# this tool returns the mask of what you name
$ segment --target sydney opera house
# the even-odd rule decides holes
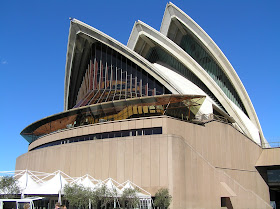
[[[279,164],[280,151],[269,147],[263,133],[256,113],[246,90],[233,67],[216,44],[198,24],[172,3],[167,3],[159,32],[141,21],[135,23],[126,46],[94,28],[76,19],[71,19],[68,41],[65,72],[64,111],[32,123],[20,133],[29,143],[28,152],[17,158],[16,169],[21,170],[27,169],[35,171],[50,172],[60,170],[71,176],[80,176],[87,174],[99,179],[113,178],[120,182],[130,180],[153,195],[160,188],[168,188],[173,198],[170,208],[271,208],[270,202],[279,200],[278,185],[271,177]]]

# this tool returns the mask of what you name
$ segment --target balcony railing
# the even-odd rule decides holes
[[[218,115],[216,115],[212,113],[210,114],[203,114],[195,118],[195,120],[197,120],[201,122],[206,123],[212,121],[218,121],[226,123],[230,123],[228,119],[225,117]]]
[[[280,142],[272,142],[268,143],[263,143],[263,148],[269,148],[267,149],[272,148],[280,148]]]

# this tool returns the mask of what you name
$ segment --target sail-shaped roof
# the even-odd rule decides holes
[[[160,69],[166,67],[176,72],[178,78],[183,76],[201,89],[208,97],[208,101],[214,105],[213,107],[220,108],[229,116],[234,119],[236,127],[254,141],[259,144],[265,141],[257,116],[249,97],[244,87],[237,74],[222,52],[210,37],[193,20],[177,7],[173,4],[169,3],[166,8],[163,19],[160,32],[157,31],[141,21],[137,21],[134,26],[127,45],[132,49],[156,65]],[[189,89],[185,81],[186,85],[182,85],[178,90],[185,94]],[[172,76],[167,77],[168,83],[178,83]],[[205,107],[204,114],[208,114],[210,109]],[[206,107],[207,102],[203,103]],[[208,107],[212,105],[208,103]]]

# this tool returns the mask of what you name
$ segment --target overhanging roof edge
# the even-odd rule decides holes
[[[100,106],[102,109],[102,105],[109,104],[111,103],[115,105],[116,104],[126,103],[139,100],[140,101],[142,101],[139,104],[148,99],[157,98],[182,98],[187,97],[191,99],[200,98],[205,98],[205,96],[203,95],[181,95],[168,94],[164,95],[149,96],[143,97],[137,97],[124,100],[111,101],[85,106],[80,107],[71,109],[69,110],[54,114],[50,116],[45,117],[32,123],[23,129],[20,134],[25,138],[24,135],[28,135],[30,133],[24,133],[26,130],[31,129],[33,128],[31,127],[41,122],[46,121],[45,124],[53,118],[57,116],[60,116],[60,118],[63,118],[64,115],[68,115],[68,114],[72,116],[80,111],[86,111],[86,109],[91,109],[91,108]]]

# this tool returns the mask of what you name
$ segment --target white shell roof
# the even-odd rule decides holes
[[[164,78],[157,70],[151,63],[135,52],[126,46],[116,40],[96,29],[78,20],[74,19],[71,22],[69,35],[68,42],[65,71],[65,81],[64,104],[64,110],[67,110],[68,103],[69,89],[70,81],[71,77],[72,63],[75,53],[75,47],[77,34],[82,35],[93,40],[98,41],[107,45],[119,53],[123,55],[139,66],[148,73],[155,78],[173,93],[179,93],[177,89],[169,83],[168,84],[168,79]]]
[[[210,52],[215,58],[222,68],[227,75],[240,97],[243,103],[251,121],[256,128],[259,132],[259,136],[260,140],[266,141],[263,135],[262,129],[259,122],[258,118],[252,103],[246,90],[244,86],[236,72],[226,57],[220,49],[207,33],[191,18],[186,14],[179,8],[173,4],[174,3],[169,2],[166,7],[160,30],[163,35],[167,36],[168,30],[172,19],[175,18],[182,24],[190,30],[207,48]],[[256,136],[252,138],[255,139]]]
[[[165,67],[159,63],[152,64],[140,55],[133,51],[139,37],[147,37],[151,39],[175,56],[188,68],[209,88],[225,109],[245,134],[259,144],[265,141],[256,113],[249,97],[243,85],[235,71],[225,56],[215,43],[199,25],[172,3],[168,3],[163,18],[160,32],[157,31],[140,21],[136,22],[131,33],[127,46],[124,45],[105,34],[90,26],[75,19],[71,20],[71,25],[69,35],[67,54],[65,80],[65,111],[67,106],[71,73],[71,65],[75,52],[76,36],[82,34],[87,37],[103,43],[122,54],[149,73],[174,94],[192,94],[207,95],[201,89],[186,79],[170,69]],[[186,27],[206,46],[225,72],[237,91],[249,115],[249,118],[235,105],[228,98],[222,90],[208,74],[204,71],[202,67],[175,43],[166,37],[172,18],[175,18]],[[212,99],[208,96],[200,110],[199,114],[207,114],[213,112],[212,104],[218,107]]]
[[[211,39],[192,19],[187,16],[189,20],[184,20],[191,26],[202,31],[196,34],[200,40],[200,34],[204,39],[209,38],[207,47],[210,44],[218,54],[217,56],[224,56],[224,61],[229,64],[221,66],[228,71],[229,78],[234,86],[237,90],[248,112],[250,119],[235,105],[232,105],[233,103],[211,77],[205,72],[203,68],[175,43],[166,37],[171,18],[182,18],[187,15],[171,3],[167,5],[161,28],[162,34],[141,21],[136,22],[133,28],[127,46],[134,50],[140,37],[147,41],[147,37],[152,40],[178,59],[183,64],[201,79],[201,80],[212,92],[230,115],[236,122],[243,132],[254,141],[259,144],[266,140],[264,139],[260,125],[254,109],[247,93],[244,87],[236,73],[228,61],[220,50]],[[172,83],[173,75],[172,78],[168,75],[167,79]],[[181,92],[186,87],[180,86],[182,87],[177,89]],[[175,14],[175,10],[178,12]]]

